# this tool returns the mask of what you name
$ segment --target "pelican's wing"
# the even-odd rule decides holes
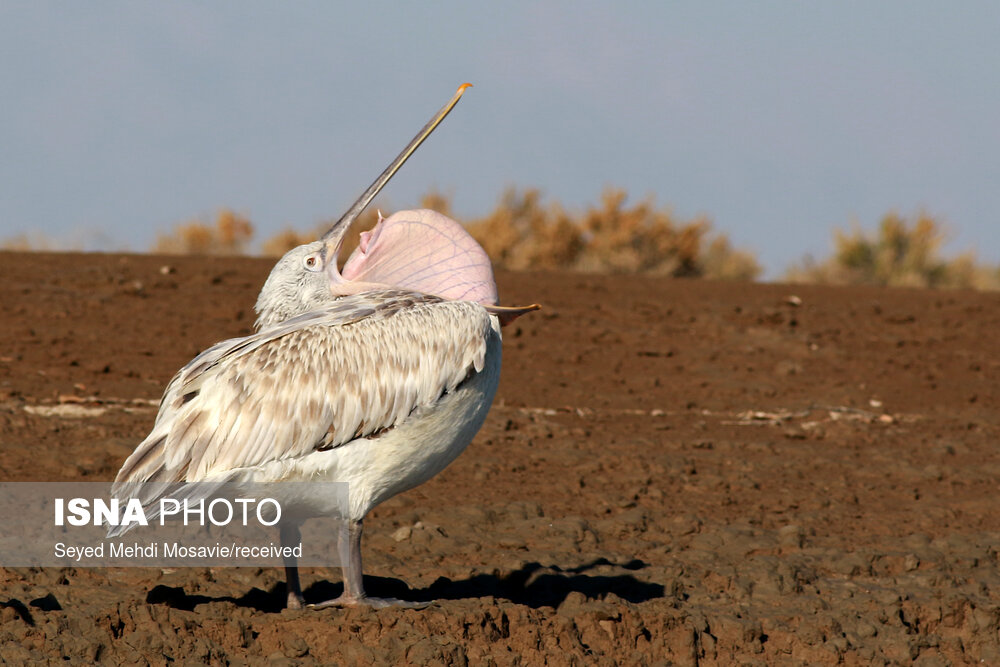
[[[304,323],[317,321],[321,319],[329,325],[346,324],[373,315],[378,305],[377,296],[382,296],[376,293],[357,295],[339,300],[327,308],[292,318],[270,328],[247,337],[230,339],[219,342],[200,353],[177,372],[167,385],[158,407],[157,423],[165,416],[165,412],[178,406],[177,400],[181,389],[186,387],[185,393],[190,390],[190,382],[223,359],[248,350],[263,343],[281,336]],[[390,295],[394,293],[387,291],[381,294]]]
[[[417,408],[431,405],[473,373],[483,369],[488,334],[497,321],[480,305],[396,290],[345,297],[326,309],[302,315],[247,337],[225,341],[205,351],[181,370],[167,387],[153,431],[126,461],[116,479],[115,495],[123,496],[138,483],[146,481],[169,482],[221,479],[229,472],[270,462],[298,458],[315,450],[335,447],[401,423]]]

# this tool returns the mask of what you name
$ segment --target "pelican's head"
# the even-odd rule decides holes
[[[400,211],[388,218],[380,217],[374,228],[361,234],[359,245],[345,263],[342,272],[338,267],[338,256],[349,224],[341,220],[318,241],[296,247],[284,255],[274,267],[259,296],[256,307],[259,317],[256,326],[263,327],[324,306],[339,297],[380,289],[405,289],[434,295],[453,300],[475,301],[487,306],[497,303],[497,290],[489,258],[483,249],[459,223],[430,209]]]
[[[366,290],[361,281],[346,279],[338,272],[337,257],[345,235],[350,226],[407,159],[448,114],[471,84],[466,83],[460,86],[450,101],[441,108],[348,210],[318,241],[292,249],[276,264],[260,293],[255,308],[258,314],[257,327],[259,328],[320,307],[330,299]],[[392,247],[392,256],[400,251],[400,243],[383,243],[384,247]],[[377,272],[367,278],[377,277]],[[366,247],[370,244],[363,240]]]
[[[258,329],[322,307],[331,301],[330,281],[326,271],[329,261],[327,244],[321,240],[290,249],[273,267],[258,297],[255,307],[258,317],[256,324]],[[337,263],[334,253],[333,262]]]

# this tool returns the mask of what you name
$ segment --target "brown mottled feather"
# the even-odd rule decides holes
[[[199,355],[176,374],[166,388],[152,432],[128,459],[116,479],[116,490],[154,478],[163,481],[199,481],[218,478],[228,471],[306,455],[318,448],[327,450],[401,424],[414,410],[433,403],[483,366],[491,315],[478,303],[449,301],[413,292],[387,290],[344,297],[325,309],[307,313],[246,337],[221,342]]]

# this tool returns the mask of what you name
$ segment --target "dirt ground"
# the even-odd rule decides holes
[[[679,664],[1000,664],[1000,514],[996,510],[1000,462],[1000,295],[967,292],[733,284],[648,278],[500,273],[502,301],[545,305],[506,330],[502,384],[490,417],[469,450],[436,479],[377,508],[366,522],[366,585],[370,593],[436,601],[426,609],[283,611],[284,578],[278,569],[0,569],[0,656],[11,663],[108,664]],[[109,480],[152,424],[155,404],[172,373],[208,344],[250,331],[253,300],[273,262],[263,259],[0,253],[0,481]],[[324,600],[340,592],[339,570],[304,570],[307,601]]]

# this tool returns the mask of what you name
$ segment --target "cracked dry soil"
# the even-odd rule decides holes
[[[282,611],[283,575],[278,569],[0,569],[0,659],[13,664],[442,664],[446,665],[627,664],[919,664],[1000,664],[1000,516],[997,512],[1000,295],[957,291],[755,285],[612,276],[501,272],[498,277],[505,304],[540,302],[545,307],[506,329],[502,384],[488,422],[466,453],[436,479],[377,508],[366,523],[366,584],[372,594],[437,601],[426,609]],[[172,373],[208,344],[250,331],[254,298],[273,262],[263,259],[0,253],[0,481],[108,480],[152,425],[155,404]],[[312,568],[302,573],[307,599],[322,600],[340,592],[339,571]]]

